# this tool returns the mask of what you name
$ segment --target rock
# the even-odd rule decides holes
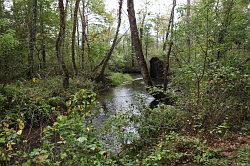
[[[164,65],[163,61],[162,61],[157,57],[153,57],[152,59],[151,57],[150,64],[150,75],[152,79],[156,79],[159,80],[163,79],[164,73]]]

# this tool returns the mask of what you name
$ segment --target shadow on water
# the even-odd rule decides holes
[[[145,91],[145,85],[141,76],[142,75],[132,75],[134,79],[131,83],[125,83],[117,87],[113,87],[99,94],[97,98],[97,103],[96,110],[102,110],[100,114],[93,120],[93,123],[96,128],[102,128],[106,120],[110,117],[120,113],[129,113],[135,115],[140,115],[144,109],[149,107],[151,102],[155,99]],[[121,142],[118,141],[114,133],[111,133],[103,135],[100,133],[101,137],[105,140],[109,142],[107,147],[111,148],[117,152],[120,148]],[[132,123],[128,126],[124,126],[124,132],[138,134],[137,129],[138,125]],[[131,141],[127,141],[128,144]],[[109,143],[112,142],[112,145]]]

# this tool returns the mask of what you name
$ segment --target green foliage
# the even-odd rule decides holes
[[[17,54],[19,53],[17,51],[19,48],[19,43],[17,39],[15,34],[15,30],[10,29],[6,31],[4,32],[6,33],[0,34],[0,67],[3,72],[0,73],[0,76],[1,80],[5,80],[5,82],[7,82],[13,79],[19,72],[14,71],[14,67],[21,65],[23,56],[22,53]],[[17,63],[13,64],[13,62],[14,61]]]
[[[59,16],[57,3],[53,0],[38,0],[37,4],[36,37],[34,55],[34,70],[36,75],[30,80],[24,81],[28,61],[30,33],[31,7],[31,1],[25,0],[14,1],[11,11],[3,10],[2,0],[0,2],[0,82],[5,84],[0,86],[0,165],[22,164],[27,165],[149,165],[249,165],[249,147],[244,145],[237,152],[238,158],[223,157],[208,148],[204,141],[187,135],[191,134],[195,135],[216,136],[222,139],[228,138],[233,131],[247,132],[249,125],[249,98],[250,94],[249,73],[249,2],[245,0],[202,0],[191,5],[191,13],[190,18],[186,18],[187,6],[180,8],[180,17],[174,27],[174,32],[170,34],[173,44],[170,60],[169,86],[173,89],[165,92],[162,88],[156,87],[147,88],[149,94],[161,101],[173,99],[172,106],[160,105],[154,109],[140,110],[139,116],[123,112],[110,117],[106,125],[106,131],[102,133],[97,133],[91,123],[99,112],[93,109],[96,103],[96,94],[92,91],[96,86],[89,80],[94,66],[100,63],[110,46],[115,30],[113,26],[115,18],[113,13],[106,11],[104,0],[87,0],[85,6],[85,15],[88,20],[84,50],[84,56],[80,50],[82,45],[78,43],[75,50],[77,67],[82,66],[81,75],[70,79],[70,89],[64,90],[61,85],[61,76],[56,77],[60,72],[54,50],[59,27]],[[146,59],[155,56],[163,56],[167,53],[161,50],[166,33],[168,17],[158,14],[154,16],[142,10],[139,14],[147,14],[142,29],[141,40]],[[133,80],[131,75],[113,72],[126,70],[131,71],[136,70],[138,66],[131,45],[130,34],[126,33],[122,38],[118,37],[121,42],[117,44],[108,67],[111,72],[109,76],[112,84],[116,86]],[[40,144],[28,148],[32,152],[20,148],[26,140],[26,127],[32,129],[48,125],[41,134],[43,137]],[[72,27],[72,21],[67,13],[63,51],[66,65],[69,69],[69,75],[72,76],[70,51]],[[98,135],[111,133],[114,137],[112,145],[117,146],[121,145],[119,156],[115,157]],[[11,84],[7,83],[17,79],[22,80]],[[77,34],[78,42],[81,42],[81,34]],[[74,1],[69,1],[69,5],[74,5]],[[45,54],[46,63],[42,62]],[[153,16],[148,20],[147,15]]]
[[[154,86],[152,87],[147,87],[147,89],[146,89],[149,94],[153,96],[157,99],[163,98],[167,96],[167,92],[162,89],[164,88],[159,88]]]
[[[241,122],[249,118],[248,113],[249,115],[249,108],[247,104],[248,100],[248,96],[250,95],[249,90],[249,75],[242,69],[234,68],[236,67],[224,66],[226,67],[221,67],[215,70],[212,70],[209,76],[209,80],[206,87],[205,91],[207,92],[204,96],[203,103],[202,103],[206,111],[204,118],[205,127],[207,125],[209,120],[212,126],[212,124],[216,125],[224,122],[226,119],[230,126],[240,125]],[[220,114],[217,114],[218,110],[220,110]],[[213,107],[211,104],[209,103],[213,103]],[[216,108],[214,107],[216,104]]]
[[[160,165],[175,165],[189,163],[205,164],[209,162],[210,159],[216,156],[216,153],[215,153],[207,148],[203,142],[196,138],[188,137],[180,135],[174,132],[172,132],[163,136],[161,140],[153,150],[150,155],[146,157],[143,161],[143,165]]]
[[[138,116],[131,114],[132,113],[120,112],[122,113],[117,113],[116,115],[109,117],[105,124],[104,132],[108,134],[112,134],[114,138],[114,139],[109,140],[109,143],[114,147],[116,147],[120,142],[121,146],[123,143],[124,145],[132,143],[140,138],[139,134],[136,132],[138,124]]]
[[[58,165],[58,164],[63,165],[112,165],[113,161],[109,157],[103,146],[96,136],[94,129],[90,126],[86,126],[86,121],[84,115],[77,113],[75,113],[68,116],[59,116],[53,126],[49,126],[44,130],[44,134],[43,143],[42,147],[38,149],[33,149],[33,151],[29,154],[31,162],[35,164]]]
[[[103,0],[89,0],[90,8],[94,13],[99,14],[99,15],[104,17],[108,22],[112,22],[113,20],[112,14],[109,13],[105,11],[105,5]]]
[[[45,122],[48,121],[52,114],[52,107],[48,104],[46,100],[37,98],[39,99],[34,100],[36,101],[29,100],[21,101],[24,102],[19,104],[24,104],[22,107],[20,111],[23,112],[24,112],[24,114],[26,122],[30,123],[36,126],[37,126],[41,125],[39,123]],[[26,108],[25,106],[26,103]]]
[[[112,72],[110,76],[109,77],[110,81],[111,79],[112,85],[117,86],[123,84],[121,83],[130,82],[134,79],[128,74],[120,73],[116,72]]]
[[[91,91],[84,89],[82,89],[78,91],[73,97],[72,101],[72,105],[74,110],[84,111],[89,110],[96,104],[96,94]]]
[[[238,154],[237,161],[240,165],[245,166],[247,166],[250,162],[250,157],[249,159],[250,152],[250,148],[248,145],[247,147],[241,148],[238,150]]]
[[[25,121],[34,125],[38,125],[39,123],[43,121],[47,121],[52,112],[51,111],[51,107],[47,102],[47,101],[42,98],[35,96],[34,97],[28,96],[24,90],[23,92],[19,86],[9,85],[4,87],[0,93],[0,94],[6,98],[5,102],[3,104],[3,109],[2,116],[7,117],[15,116],[21,114],[23,114]]]
[[[6,97],[1,94],[0,95],[0,108],[2,108],[4,104],[5,100],[6,102]]]
[[[149,109],[145,110],[145,111],[141,117],[140,125],[139,130],[140,135],[144,138],[149,138],[149,140],[145,139],[146,142],[150,141],[150,138],[158,136],[162,134],[160,133],[178,130],[182,128],[186,125],[189,116],[186,112],[173,108],[175,107],[164,105],[162,105],[157,108],[153,109]]]
[[[7,163],[15,154],[15,145],[17,144],[21,137],[20,136],[22,133],[25,126],[24,121],[23,115],[21,114],[15,114],[15,116],[10,116],[3,118],[1,118],[0,127],[0,162],[3,163]]]

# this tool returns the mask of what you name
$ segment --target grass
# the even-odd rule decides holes
[[[127,74],[116,72],[112,72],[108,78],[111,80],[112,84],[112,85],[117,86],[123,84],[123,83],[132,81],[134,79],[128,74]]]

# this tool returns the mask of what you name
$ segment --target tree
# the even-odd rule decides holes
[[[190,22],[191,10],[191,5],[190,1],[192,0],[187,0],[187,19],[186,17],[187,21],[187,24],[189,32],[190,31],[189,24],[190,26]],[[187,33],[187,40],[188,54],[188,61],[190,64],[191,56],[191,38],[190,33]]]
[[[65,37],[66,22],[67,10],[68,0],[66,0],[66,7],[64,7],[64,1],[62,0],[58,0],[58,6],[60,14],[60,24],[59,33],[56,42],[56,54],[58,62],[59,65],[63,74],[63,86],[66,90],[69,86],[69,75],[68,70],[64,61],[63,52],[63,44]]]
[[[85,48],[85,44],[87,41],[87,33],[86,35],[87,22],[85,14],[85,0],[82,0],[82,12],[80,9],[80,14],[82,29],[82,37],[81,42],[82,40],[81,45],[82,50],[81,53],[81,69],[84,69],[84,62]],[[88,46],[88,43],[87,44]]]
[[[219,59],[224,56],[227,50],[227,48],[225,48],[225,39],[228,32],[229,27],[232,22],[233,18],[232,15],[232,11],[234,7],[235,3],[235,1],[233,0],[228,0],[222,3],[223,9],[222,20],[219,28],[220,28],[218,36],[218,41],[217,41],[219,48],[217,54],[217,59]]]
[[[0,1],[0,15],[2,19],[4,11],[4,6],[3,2],[5,1],[1,0]]]
[[[46,10],[45,11],[46,2],[42,1],[40,1],[39,5],[38,3],[40,15],[39,16],[40,29],[41,37],[40,49],[41,51],[41,57],[39,59],[43,70],[44,69],[46,68],[46,43],[45,45],[46,39],[45,40],[46,35],[45,30],[45,25],[46,15],[44,14]]]
[[[77,18],[78,12],[80,1],[81,0],[76,0],[74,11],[73,20],[73,24],[72,37],[71,50],[72,62],[75,74],[76,76],[78,73],[76,64],[75,55],[75,46],[76,34],[76,30],[77,20],[78,22]]]
[[[174,19],[174,12],[176,5],[176,0],[173,0],[172,11],[171,9],[171,14],[168,25],[168,29],[166,35],[166,37],[164,45],[163,50],[166,51],[166,42],[169,40],[169,44],[168,52],[167,53],[165,66],[164,77],[164,90],[166,91],[168,83],[169,82],[168,77],[170,65],[170,55],[172,48],[173,44],[172,39],[167,39],[169,38],[169,34],[171,34],[171,38],[172,38],[173,33]]]
[[[29,78],[32,78],[34,74],[34,55],[35,51],[36,37],[36,30],[37,14],[37,0],[32,0],[31,9],[31,16],[30,31],[29,45],[29,49],[28,64],[28,72],[27,74]]]
[[[138,31],[137,26],[136,19],[135,15],[134,4],[133,0],[127,0],[127,6],[129,22],[130,26],[131,36],[132,45],[135,51],[135,54],[137,58],[141,71],[141,73],[143,77],[145,84],[149,86],[152,86],[152,82],[149,74],[147,64],[144,58],[144,57],[142,49],[141,41],[140,40]]]
[[[103,61],[103,62],[100,72],[95,79],[98,82],[102,80],[103,80],[105,70],[109,60],[110,60],[111,57],[114,49],[117,44],[119,31],[121,24],[121,18],[122,8],[123,0],[119,0],[119,5],[118,16],[118,20],[115,36],[111,46],[106,55]]]

